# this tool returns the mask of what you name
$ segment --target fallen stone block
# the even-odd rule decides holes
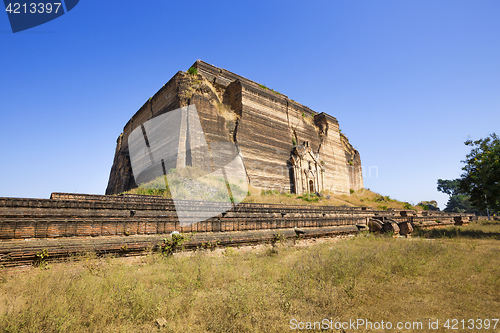
[[[370,232],[381,232],[385,229],[383,229],[383,225],[379,220],[375,219],[370,219],[368,223],[368,225]]]
[[[409,236],[413,231],[413,227],[411,223],[407,222],[402,222],[398,223],[399,230],[399,234],[403,236]]]
[[[364,231],[368,229],[368,226],[365,224],[356,224],[356,226],[358,229],[358,231]]]
[[[467,225],[469,222],[469,218],[467,217],[458,216],[454,217],[454,224],[458,226]]]
[[[383,230],[388,233],[391,232],[395,233],[394,234],[394,236],[398,235],[400,230],[398,224],[395,222],[388,221],[383,224]]]

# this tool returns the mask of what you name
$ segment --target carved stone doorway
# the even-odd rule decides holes
[[[324,170],[319,161],[319,154],[313,152],[307,141],[303,143],[293,147],[292,153],[289,162],[294,172],[290,172],[291,181],[294,185],[293,188],[296,194],[313,193],[323,191],[323,176]]]

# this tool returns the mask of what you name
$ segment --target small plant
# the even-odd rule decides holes
[[[355,193],[354,189],[350,189],[350,193],[351,195]]]
[[[278,254],[279,252],[278,248],[273,246],[272,246],[266,250],[265,253],[268,256],[274,256]]]
[[[283,233],[279,232],[277,232],[271,240],[271,243],[272,247],[276,247],[280,244],[282,244],[284,243],[286,239]]]
[[[349,160],[348,164],[351,165],[353,165],[354,164],[352,160]]]
[[[377,208],[380,210],[384,210],[384,211],[388,210],[388,207],[385,205],[379,205]]]
[[[261,84],[259,84],[259,87],[263,89],[267,89],[266,90],[268,89],[265,85]]]
[[[82,259],[86,259],[83,261],[83,265],[91,275],[99,275],[102,271],[104,267],[103,268],[103,263],[102,261],[97,259],[97,257],[95,253],[86,253]]]
[[[47,259],[49,256],[47,249],[43,249],[40,251],[35,253],[36,260],[35,258],[34,262],[34,266],[39,267],[43,269],[48,268]]]
[[[302,112],[302,117],[305,118],[306,116],[304,112]]]
[[[232,247],[227,247],[223,253],[223,255],[227,257],[236,255],[236,252],[234,248]]]
[[[403,204],[403,208],[406,209],[411,209],[413,208],[411,204],[407,202],[404,202]]]
[[[167,255],[171,255],[176,252],[180,249],[182,249],[182,244],[189,240],[189,237],[181,235],[182,234],[172,234],[170,240],[169,238],[165,238],[164,237],[163,242],[160,246],[160,248],[163,254]]]
[[[209,241],[205,243],[202,243],[202,247],[211,251],[213,251],[220,245],[220,241],[219,240],[215,240],[213,241]]]
[[[295,138],[293,136],[292,139],[292,143],[295,147],[297,144],[297,142]]]
[[[319,201],[319,197],[316,194],[312,193],[307,193],[307,194],[300,196],[297,197],[297,199],[301,199],[307,202],[317,202]]]
[[[261,196],[270,195],[278,195],[281,193],[277,190],[261,190]]]
[[[322,159],[320,162],[323,166],[325,163]]]
[[[198,72],[197,68],[193,67],[190,67],[188,70],[188,74],[195,76],[199,73]]]

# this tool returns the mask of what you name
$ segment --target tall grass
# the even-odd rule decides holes
[[[245,253],[233,250],[225,252],[226,256],[209,256],[201,251],[190,256],[176,255],[167,257],[157,254],[144,257],[140,263],[130,264],[119,259],[82,257],[67,263],[54,264],[48,269],[35,269],[24,271],[3,272],[0,287],[0,328],[6,332],[148,332],[155,330],[155,318],[165,318],[169,324],[161,330],[167,332],[280,332],[289,330],[291,318],[299,321],[342,320],[364,318],[374,321],[418,321],[427,322],[428,318],[497,318],[500,311],[500,250],[497,239],[476,240],[458,239],[449,240],[399,239],[361,235],[356,238],[335,243],[326,243],[302,248],[280,245],[266,251]]]

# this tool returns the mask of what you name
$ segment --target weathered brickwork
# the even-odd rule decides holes
[[[200,202],[188,202],[181,208],[195,215],[200,211],[217,210],[222,205],[226,212],[202,222],[185,227],[180,226],[172,200],[156,197],[131,195],[111,196],[54,193],[50,199],[34,199],[0,198],[0,239],[50,238],[84,236],[117,236],[165,234],[173,231],[188,232],[220,232],[311,227],[321,227],[364,224],[371,218],[392,219],[398,222],[408,222],[425,225],[430,224],[437,225],[460,224],[467,223],[471,215],[463,214],[450,214],[439,212],[426,212],[418,214],[413,211],[402,210],[380,211],[356,207],[277,205],[250,203],[243,203],[233,208],[228,203]]]
[[[340,134],[338,121],[333,117],[325,113],[318,113],[290,99],[286,96],[226,70],[218,68],[198,60],[192,66],[198,70],[198,75],[191,75],[185,72],[179,72],[139,109],[125,126],[123,132],[117,139],[117,146],[106,194],[118,194],[137,186],[131,167],[128,144],[128,137],[133,130],[148,120],[166,112],[189,105],[196,106],[207,144],[223,141],[234,142],[239,148],[243,156],[249,183],[258,188],[298,193],[327,190],[333,193],[349,193],[350,189],[357,190],[363,187],[360,156],[345,136]],[[308,176],[308,170],[295,168],[289,163],[294,147],[306,145],[311,149],[324,172],[321,182],[316,177]],[[191,164],[206,169],[205,161],[201,159]],[[182,160],[185,152],[180,141],[178,158]],[[293,171],[304,173],[299,178]],[[304,183],[296,184],[295,179],[301,179]],[[314,179],[312,189],[309,181]]]
[[[180,227],[172,201],[157,197],[132,195],[112,196],[55,193],[48,199],[0,198],[0,265],[6,267],[30,264],[38,261],[37,253],[45,250],[50,261],[91,251],[100,254],[113,253],[122,256],[139,255],[158,248],[171,231],[190,232],[190,240],[184,244],[186,249],[198,249],[208,243],[231,246],[273,241],[278,233],[284,238],[311,237],[322,237],[356,233],[359,227],[374,221],[381,226],[387,226],[387,222],[401,226],[400,235],[407,235],[413,226],[428,228],[468,224],[472,214],[450,214],[439,212],[417,212],[407,210],[379,211],[357,207],[293,206],[258,204],[241,204],[230,210],[206,221],[194,224],[186,228]],[[190,209],[193,215],[200,210],[214,209],[214,205],[222,205],[227,208],[224,203],[188,202],[183,209]]]

